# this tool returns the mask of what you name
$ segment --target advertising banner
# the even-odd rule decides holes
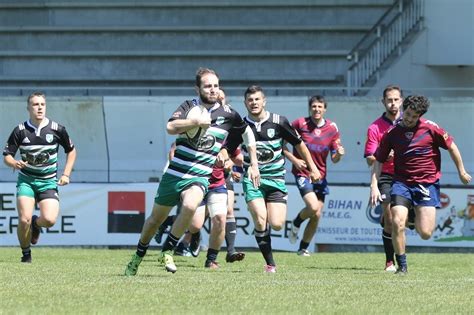
[[[89,245],[93,246],[112,245],[136,245],[144,222],[151,212],[157,187],[157,183],[111,184],[74,184],[60,188],[60,213],[56,224],[48,229],[44,229],[38,245]],[[330,186],[330,193],[326,199],[320,224],[313,243],[326,244],[382,245],[380,219],[381,211],[380,207],[372,208],[368,207],[369,187],[358,187]],[[407,230],[407,246],[474,247],[474,191],[470,189],[442,189],[442,208],[437,211],[436,228],[431,239],[426,241],[421,239],[414,230]],[[16,208],[16,190],[15,183],[0,183],[0,246],[18,246],[16,231],[18,218]],[[251,216],[247,209],[243,196],[241,185],[235,184],[236,200],[234,208],[237,225],[236,247],[257,247],[253,232],[254,228]],[[291,245],[287,239],[291,221],[302,208],[304,204],[295,186],[288,185],[289,192],[287,221],[285,227],[279,231],[272,231],[272,247],[277,250],[295,251],[298,245]],[[203,231],[203,244],[207,244],[210,221],[206,221]],[[300,233],[301,236],[306,223],[303,223]],[[170,214],[175,214],[176,210],[172,209]],[[153,239],[151,245],[157,245]],[[37,208],[34,213],[40,214]]]

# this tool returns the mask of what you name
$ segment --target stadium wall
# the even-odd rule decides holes
[[[472,96],[474,92],[474,39],[472,35],[474,31],[474,1],[468,0],[454,0],[450,1],[438,0],[425,1],[423,29],[409,47],[403,47],[404,51],[382,74],[379,80],[369,92],[368,96],[375,96],[388,84],[395,82],[405,88],[407,93],[422,93],[433,97],[442,96],[453,97]]]
[[[166,162],[168,150],[174,138],[166,133],[165,127],[168,118],[184,98],[178,97],[78,97],[71,98],[60,97],[50,97],[48,101],[48,116],[66,126],[78,150],[78,156],[73,175],[73,182],[146,182],[159,179]],[[363,156],[363,151],[367,126],[384,111],[379,98],[328,98],[327,118],[337,123],[347,154],[340,163],[334,165],[329,161],[328,179],[330,183],[353,184],[366,184],[369,180],[369,171]],[[454,136],[456,142],[462,153],[466,169],[474,173],[474,146],[471,135],[474,122],[474,100],[470,98],[432,98],[431,107],[426,116],[439,124]],[[5,142],[15,125],[27,119],[25,99],[17,97],[0,98],[0,135]],[[307,114],[307,97],[267,97],[267,110],[285,115],[290,121]],[[442,185],[458,185],[459,181],[455,167],[446,151],[442,150],[444,163],[442,165],[443,176]],[[16,181],[16,174],[2,163],[0,167],[0,182]],[[242,97],[230,97],[229,101],[239,113],[246,113]],[[293,182],[292,174],[287,174],[287,182]],[[64,155],[60,154],[60,165],[64,165]]]

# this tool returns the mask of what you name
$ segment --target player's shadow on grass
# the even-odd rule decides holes
[[[372,271],[376,270],[374,268],[362,267],[328,267],[312,266],[308,266],[310,267],[306,267],[306,269],[326,270],[333,270],[337,271],[339,270],[358,271]]]

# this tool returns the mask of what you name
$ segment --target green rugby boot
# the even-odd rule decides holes
[[[166,251],[161,253],[161,258],[160,256],[161,263],[163,263],[167,272],[175,273],[177,270],[177,268],[175,264],[172,256],[171,251]]]
[[[143,257],[138,256],[136,253],[132,255],[132,259],[131,260],[128,264],[125,270],[125,276],[135,276],[138,270],[138,268],[143,258]]]

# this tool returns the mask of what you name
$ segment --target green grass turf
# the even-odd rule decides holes
[[[126,277],[122,274],[134,250],[83,249],[79,248],[33,248],[33,264],[20,264],[20,248],[0,247],[0,314],[32,313],[47,314],[124,314],[145,312],[160,314],[244,313],[275,314],[291,313],[302,314],[405,314],[410,313],[433,314],[472,314],[474,307],[474,254],[408,254],[409,274],[405,277],[383,272],[384,257],[382,253],[318,253],[308,257],[300,257],[293,253],[274,253],[278,268],[277,274],[264,274],[261,254],[257,252],[248,253],[244,261],[231,264],[225,263],[225,252],[220,253],[221,269],[215,271],[203,269],[205,257],[204,252],[197,258],[174,257],[179,271],[175,274],[167,273],[157,261],[159,251],[151,249],[142,263],[136,277]]]

